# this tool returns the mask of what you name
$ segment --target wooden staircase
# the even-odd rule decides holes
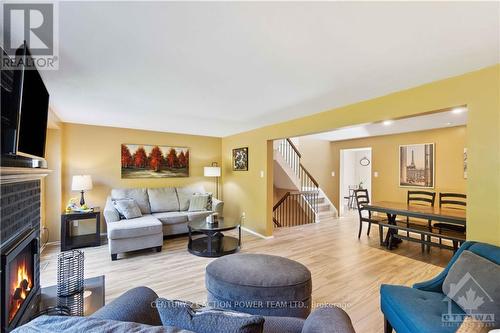
[[[322,191],[319,194],[318,201],[317,222],[319,222],[333,218],[337,216],[336,211],[332,209],[332,205],[326,197]]]
[[[286,227],[319,222],[336,217],[336,209],[321,189],[318,183],[305,167],[301,164],[301,154],[290,139],[282,139],[279,143],[275,153],[279,154],[279,163],[287,164],[281,168],[288,168],[285,173],[291,177],[297,177],[289,183],[296,184],[297,190],[293,190],[286,192],[280,200],[273,206],[273,221],[275,227]]]

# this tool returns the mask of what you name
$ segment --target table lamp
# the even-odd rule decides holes
[[[211,166],[209,167],[204,167],[204,176],[207,177],[213,177],[215,178],[216,188],[216,198],[219,199],[218,192],[218,179],[221,175],[221,169],[218,165],[217,162],[213,162]]]
[[[93,187],[92,183],[92,179],[90,175],[74,175],[72,179],[72,190],[75,191],[80,191],[81,193],[81,197],[80,204],[82,207],[85,203],[84,195],[84,191],[87,191],[92,189]]]

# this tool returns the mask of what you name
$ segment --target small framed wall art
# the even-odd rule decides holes
[[[243,147],[241,148],[237,148],[232,150],[232,155],[233,171],[248,171],[249,156],[248,155],[248,147]]]

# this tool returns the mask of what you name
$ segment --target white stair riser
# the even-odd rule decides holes
[[[318,211],[321,212],[330,211],[330,205],[326,203],[323,203],[318,205]]]

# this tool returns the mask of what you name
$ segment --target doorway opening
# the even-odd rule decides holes
[[[357,209],[354,191],[358,189],[366,189],[371,198],[372,170],[372,147],[365,147],[363,148],[341,149],[340,152],[340,171],[339,192],[342,199],[341,203],[339,204],[340,212],[340,216],[345,216],[352,210],[356,210]]]

